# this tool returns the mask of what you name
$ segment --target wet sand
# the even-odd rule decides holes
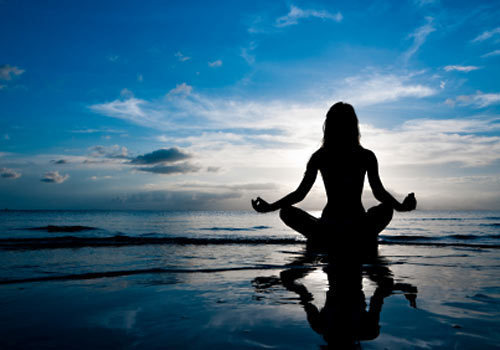
[[[334,263],[327,261],[324,255],[307,256],[303,245],[253,246],[243,245],[226,246],[145,246],[121,248],[119,254],[107,248],[91,250],[92,257],[109,271],[144,268],[144,273],[5,284],[0,287],[0,349],[53,348],[78,349],[96,348],[117,349],[228,349],[317,349],[329,343],[331,348],[350,342],[345,339],[360,333],[360,327],[371,328],[372,340],[362,340],[352,346],[367,349],[495,349],[500,343],[500,255],[498,249],[450,247],[424,247],[401,245],[380,245],[378,261],[361,266],[359,284],[355,274],[341,274],[348,269],[344,260]],[[28,254],[31,264],[51,257],[60,264],[67,258],[66,268],[74,263],[74,275],[91,271],[92,265],[83,265],[80,256],[89,260],[90,248],[64,249],[30,252],[2,252],[5,260]],[[38,274],[48,276],[62,275],[46,267]],[[146,271],[154,265],[166,267],[166,271]],[[12,279],[22,279],[22,275],[6,275]]]

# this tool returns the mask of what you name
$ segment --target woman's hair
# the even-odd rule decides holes
[[[328,111],[323,127],[324,134],[323,141],[323,147],[330,149],[352,149],[360,147],[360,135],[357,116],[352,105],[342,102],[337,102]]]

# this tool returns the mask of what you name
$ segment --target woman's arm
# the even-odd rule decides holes
[[[416,200],[413,193],[408,194],[406,198],[401,203],[394,198],[383,186],[379,176],[378,167],[378,163],[376,157],[374,153],[368,150],[368,164],[367,171],[369,183],[371,187],[373,193],[376,199],[383,203],[389,203],[395,210],[400,211],[410,211],[416,209]]]
[[[280,209],[284,207],[290,206],[303,200],[308,193],[312,187],[316,179],[318,170],[314,154],[309,161],[303,178],[297,189],[279,200],[273,203],[269,203],[259,197],[256,199],[251,201],[253,208],[258,212],[263,213],[273,211]]]

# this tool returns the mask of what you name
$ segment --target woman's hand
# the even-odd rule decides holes
[[[251,201],[253,209],[258,212],[263,213],[269,212],[274,210],[270,204],[264,200],[259,197],[258,197],[254,200],[253,198]]]
[[[401,210],[399,211],[411,211],[415,209],[417,204],[414,193],[409,193],[403,201],[401,205]]]

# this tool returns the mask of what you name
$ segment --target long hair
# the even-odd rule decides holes
[[[324,136],[323,139],[323,148],[335,150],[351,150],[361,147],[360,142],[360,135],[357,116],[352,105],[342,102],[337,102],[328,111],[323,127]]]

